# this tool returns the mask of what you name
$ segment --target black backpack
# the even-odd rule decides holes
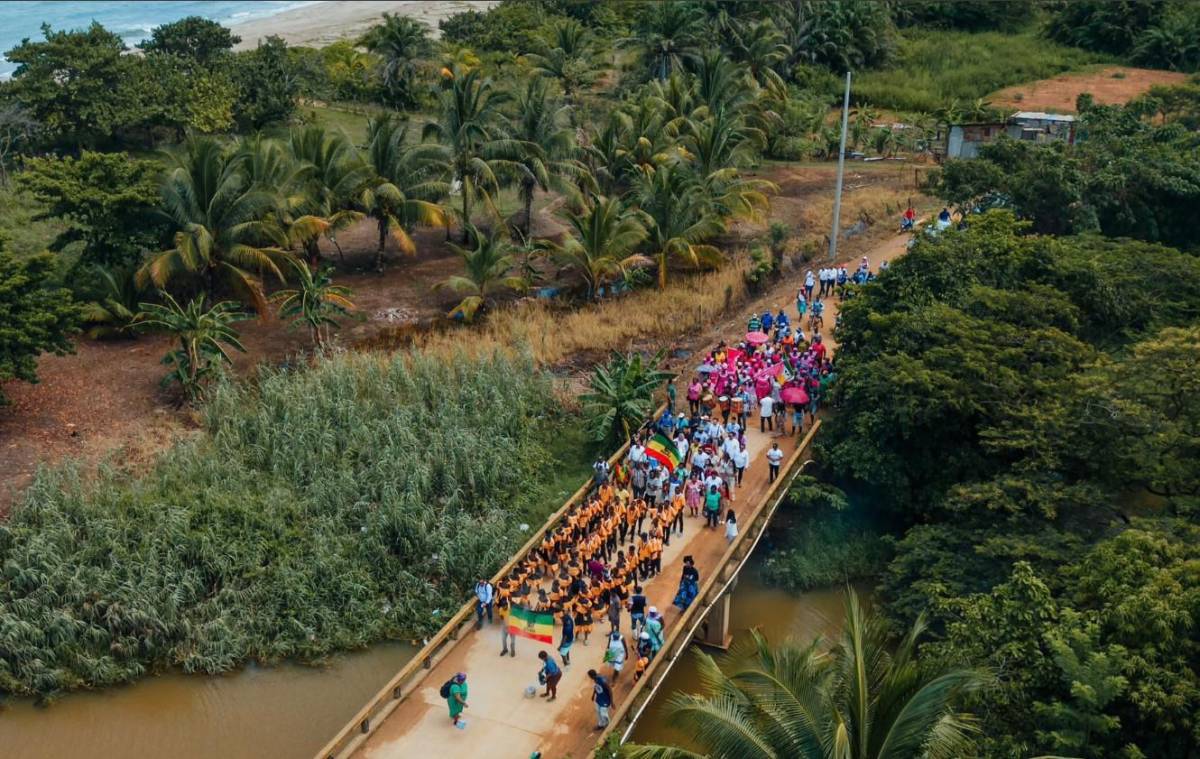
[[[440,696],[444,699],[448,699],[450,696],[450,690],[452,686],[455,682],[453,678],[444,683],[441,687],[439,691]]]

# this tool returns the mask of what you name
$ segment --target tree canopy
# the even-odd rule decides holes
[[[44,255],[18,259],[4,251],[0,239],[0,383],[14,379],[29,382],[37,382],[36,360],[41,353],[65,354],[72,351],[71,335],[79,326],[79,311],[67,290],[49,285],[53,264],[52,257]],[[8,401],[0,388],[0,406]]]

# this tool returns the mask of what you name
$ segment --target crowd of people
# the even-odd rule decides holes
[[[664,548],[684,534],[685,518],[704,518],[703,529],[723,529],[729,542],[739,535],[735,505],[750,459],[745,432],[755,419],[761,433],[798,436],[813,422],[837,370],[820,333],[823,297],[842,297],[847,281],[866,282],[874,277],[865,258],[855,273],[832,267],[808,273],[797,297],[797,324],[783,308],[750,316],[745,337],[731,346],[723,341],[706,354],[687,385],[684,406],[677,407],[674,380],[667,387],[667,409],[635,435],[623,460],[613,468],[601,457],[594,465],[594,487],[588,495],[569,508],[560,521],[496,586],[482,578],[476,588],[479,627],[497,611],[501,622],[501,656],[516,656],[516,637],[504,620],[514,605],[554,616],[559,630],[558,659],[545,650],[539,652],[541,697],[554,701],[564,668],[571,667],[570,651],[577,639],[586,646],[598,623],[606,622],[604,660],[609,669],[607,676],[590,669],[599,730],[607,725],[613,685],[632,659],[635,679],[640,678],[664,644],[664,616],[648,601],[641,584],[661,574]],[[685,611],[699,595],[700,574],[692,557],[686,555],[673,605]],[[785,454],[775,440],[766,452],[769,482],[777,478]],[[450,699],[451,717],[459,728],[465,701],[465,676],[457,693],[464,703]],[[810,317],[810,338],[801,327],[807,313]],[[621,619],[628,616],[628,639]]]

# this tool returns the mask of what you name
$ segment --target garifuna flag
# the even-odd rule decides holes
[[[646,454],[657,461],[671,473],[681,464],[681,457],[673,442],[664,435],[660,433],[654,436],[646,445]]]
[[[553,644],[554,619],[553,614],[546,612],[535,612],[521,606],[514,605],[510,610],[507,623],[508,631],[515,635],[528,638],[549,644]]]

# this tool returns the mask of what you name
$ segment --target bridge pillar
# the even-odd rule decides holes
[[[732,642],[731,596],[736,580],[717,602],[713,604],[699,630],[699,641],[704,645],[724,650],[728,650]]]

